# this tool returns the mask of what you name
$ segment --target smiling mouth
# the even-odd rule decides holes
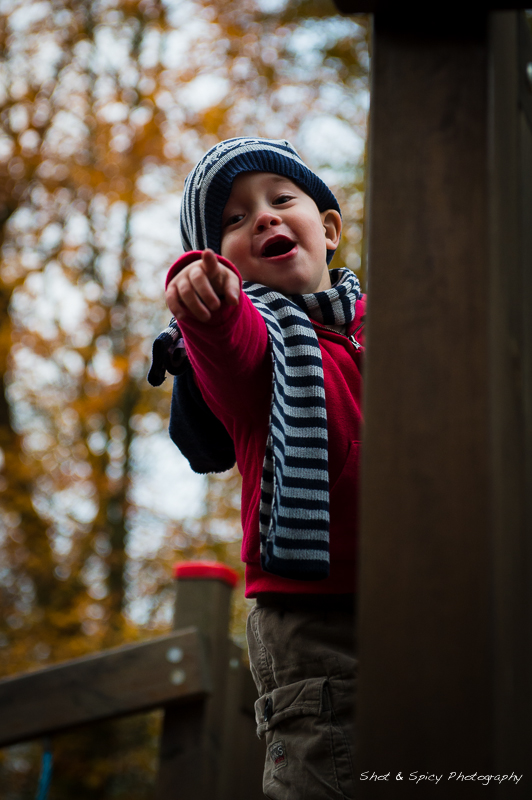
[[[287,254],[293,250],[295,246],[295,242],[283,237],[275,240],[267,244],[261,253],[261,257],[270,258]]]

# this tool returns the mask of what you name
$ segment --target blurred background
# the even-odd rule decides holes
[[[332,266],[350,266],[364,282],[362,245],[364,161],[368,97],[368,18],[341,17],[330,0],[85,0],[0,0],[0,580],[0,677],[169,631],[172,612],[172,563],[192,558],[219,559],[240,570],[239,476],[236,471],[209,477],[194,475],[167,435],[171,380],[155,390],[146,381],[153,338],[168,324],[163,288],[165,272],[181,251],[178,220],[183,178],[208,148],[221,139],[242,135],[287,138],[336,193],[344,215],[343,239]],[[95,798],[147,798],[155,769],[159,717],[157,713],[97,726],[55,739],[52,800]],[[4,800],[35,798],[41,747],[33,742],[0,751],[0,797]],[[241,584],[236,593],[231,634],[242,645],[247,606]]]

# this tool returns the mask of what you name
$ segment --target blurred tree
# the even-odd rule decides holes
[[[145,381],[152,339],[166,322],[162,293],[164,271],[179,253],[178,221],[179,195],[185,175],[210,144],[233,135],[253,135],[289,138],[336,192],[344,212],[344,235],[335,263],[360,268],[363,162],[368,58],[365,19],[339,18],[329,0],[238,0],[234,2],[190,0],[3,0],[0,6],[0,314],[0,673],[16,672],[165,630],[171,615],[171,563],[179,558],[212,557],[239,565],[239,477],[235,471],[196,482],[165,435],[170,385],[155,392]],[[54,797],[142,797],[143,780],[124,777],[138,774],[135,755],[104,759],[115,742],[156,735],[154,717],[128,721],[57,743],[61,776],[54,780]],[[37,768],[34,749],[22,745],[0,759],[0,782],[13,800],[33,796]],[[242,640],[245,602],[241,594],[235,604],[234,635]],[[94,767],[86,769],[86,750],[95,753]]]

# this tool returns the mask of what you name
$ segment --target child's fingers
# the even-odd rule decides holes
[[[216,288],[212,283],[209,277],[204,270],[201,262],[197,262],[191,266],[187,276],[193,289],[206,307],[213,311],[219,308],[221,303],[217,293]]]
[[[209,320],[211,316],[209,309],[198,294],[189,274],[181,276],[176,282],[176,290],[181,311],[180,317],[175,318],[182,318],[186,312],[190,313],[200,321],[205,322]],[[214,295],[215,301],[219,304],[218,298]],[[213,288],[209,287],[211,292]]]
[[[201,298],[196,291],[191,278],[190,270],[187,269],[173,278],[166,290],[166,302],[174,317],[178,320],[183,318],[189,313],[196,317],[199,321],[208,321],[211,315],[209,310]],[[207,284],[207,292],[211,294],[208,302],[215,308],[219,306],[220,302],[213,291],[203,273],[203,279],[200,275],[200,284],[202,280]],[[201,274],[201,262],[199,262],[199,271]]]
[[[185,312],[179,301],[179,295],[174,280],[172,280],[168,285],[165,292],[166,303],[171,312],[176,319],[180,319],[184,316]]]
[[[215,253],[210,249],[206,249],[203,253],[202,260],[205,273],[218,296],[224,296],[227,302],[232,305],[238,304],[240,289],[240,283],[236,274],[230,269],[219,262]]]
[[[240,293],[240,282],[238,276],[231,270],[226,268],[222,278],[222,285],[221,289],[226,301],[230,305],[238,305]]]
[[[220,263],[212,250],[205,250],[200,261],[196,261],[186,267],[171,280],[166,291],[166,300],[168,306],[177,320],[181,319],[189,313],[202,322],[207,322],[211,317],[211,312],[217,310],[221,304],[220,297],[224,298],[231,305],[237,305],[239,300],[240,284],[237,275],[230,269]]]
[[[211,279],[216,278],[219,274],[220,270],[222,266],[218,261],[216,255],[213,250],[208,248],[203,251],[202,258],[203,268],[207,276]]]

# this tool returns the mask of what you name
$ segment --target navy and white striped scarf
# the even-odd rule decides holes
[[[260,284],[244,282],[244,290],[265,321],[270,339],[273,367],[272,396],[268,436],[261,483],[260,522],[260,542],[261,566],[266,571],[283,577],[302,580],[320,580],[329,575],[329,489],[327,423],[322,359],[318,340],[310,319],[325,325],[349,325],[354,318],[356,302],[361,296],[358,278],[349,269],[335,269],[330,272],[333,288],[321,292],[287,297]],[[174,353],[181,335],[174,320],[170,327],[158,337],[154,346],[154,362],[150,374],[161,371],[157,354],[163,348]]]

